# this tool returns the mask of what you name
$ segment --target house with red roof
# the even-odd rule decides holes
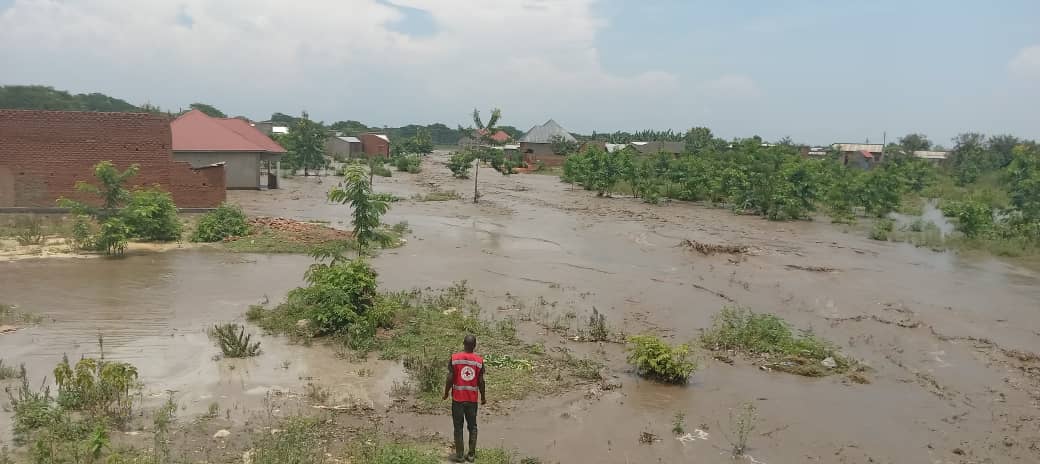
[[[286,151],[283,147],[245,120],[234,118],[213,118],[197,110],[190,110],[171,122],[173,156],[175,160],[188,162],[195,168],[223,163],[225,168],[227,189],[248,189],[277,188],[277,163]]]
[[[480,130],[475,130],[468,136],[464,136],[459,140],[458,145],[462,148],[471,148],[481,145],[483,137],[487,134],[487,129],[478,129]],[[505,144],[511,140],[510,134],[502,130],[498,130],[488,138],[497,145],[501,145]]]

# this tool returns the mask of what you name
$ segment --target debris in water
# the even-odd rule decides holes
[[[656,441],[660,441],[660,439],[657,435],[650,432],[643,431],[640,435],[639,442],[645,444],[651,444]]]
[[[821,361],[821,365],[830,369],[837,367],[837,363],[833,357],[827,357]]]
[[[707,244],[687,239],[683,239],[680,243],[679,246],[692,249],[706,255],[710,255],[718,253],[737,254],[747,253],[749,248],[747,246],[729,245]]]
[[[837,272],[837,269],[829,267],[817,266],[806,266],[787,264],[789,265],[785,265],[786,268],[794,270],[799,270],[813,272]]]
[[[230,431],[229,431],[225,429],[221,429],[216,432],[213,436],[214,439],[222,439],[227,437],[231,435]]]
[[[18,328],[14,326],[10,325],[0,325],[0,334],[4,334],[16,331]]]

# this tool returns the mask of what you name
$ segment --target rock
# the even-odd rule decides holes
[[[833,357],[828,357],[821,361],[822,365],[830,369],[837,367],[837,363]]]
[[[231,432],[225,429],[221,429],[216,432],[213,436],[214,439],[222,439],[227,437],[231,435]]]
[[[295,324],[297,328],[301,329],[305,329],[309,327],[311,322],[307,319],[300,319]]]

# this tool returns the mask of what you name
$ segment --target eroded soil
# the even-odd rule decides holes
[[[375,189],[405,197],[436,190],[457,190],[463,200],[394,203],[384,222],[407,221],[413,231],[405,247],[382,251],[374,261],[384,288],[442,287],[467,279],[488,317],[532,320],[520,328],[526,338],[595,357],[605,364],[618,389],[593,388],[487,408],[482,412],[481,442],[517,449],[550,462],[729,462],[730,410],[750,401],[760,417],[749,441],[748,461],[772,463],[804,462],[893,463],[1040,462],[1040,362],[1034,354],[1040,346],[1040,273],[1024,263],[935,252],[843,233],[826,222],[777,223],[692,204],[647,205],[631,199],[602,198],[542,175],[502,176],[488,168],[480,170],[481,203],[472,204],[472,180],[453,180],[440,155],[425,160],[423,173],[377,177]],[[38,383],[64,352],[72,356],[95,353],[97,333],[105,334],[106,356],[131,361],[140,368],[146,409],[159,404],[170,389],[190,414],[201,414],[216,401],[233,433],[263,406],[270,393],[302,394],[311,382],[331,391],[330,404],[364,404],[385,428],[414,435],[451,434],[447,416],[417,415],[391,407],[388,390],[405,375],[399,365],[379,360],[353,361],[328,347],[292,345],[277,337],[262,337],[263,356],[243,361],[213,360],[216,350],[204,333],[214,322],[241,321],[249,304],[277,300],[298,284],[310,259],[304,256],[235,254],[205,249],[94,260],[28,260],[0,263],[0,301],[42,314],[45,322],[0,336],[0,351],[6,363],[25,363]],[[871,367],[864,385],[842,376],[807,378],[766,370],[738,356],[731,365],[699,351],[700,368],[688,386],[665,386],[634,377],[619,345],[577,342],[534,323],[578,326],[596,307],[613,327],[630,334],[653,331],[677,342],[694,341],[716,311],[730,303],[774,313],[839,345],[846,354]],[[332,227],[349,228],[349,208],[324,200],[336,177],[284,179],[281,191],[228,193],[250,214],[329,222]],[[684,412],[689,435],[671,435],[674,413]],[[0,415],[1,439],[10,439],[10,417]],[[662,440],[644,445],[640,432],[652,432]],[[682,244],[708,244],[707,254]]]

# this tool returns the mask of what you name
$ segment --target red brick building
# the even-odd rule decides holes
[[[134,185],[158,187],[170,192],[179,207],[216,207],[225,200],[225,175],[223,166],[209,166],[194,170],[189,163],[173,161],[170,121],[168,117],[143,113],[113,113],[23,110],[0,110],[0,207],[53,207],[59,197],[87,200],[74,190],[76,181],[94,182],[93,166],[100,161],[109,160],[120,170],[136,163],[141,169],[132,181]]]
[[[377,156],[389,157],[390,151],[390,142],[388,136],[383,134],[369,133],[366,133],[359,135],[362,145],[363,152],[368,156]]]

